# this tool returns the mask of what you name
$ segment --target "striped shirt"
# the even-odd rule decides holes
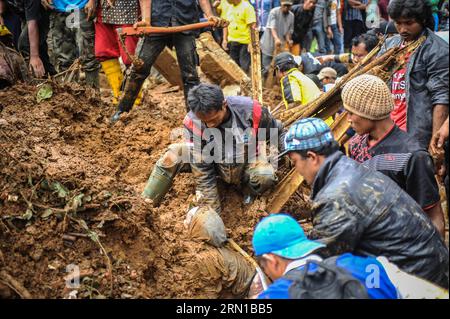
[[[259,28],[260,31],[264,31],[268,21],[270,11],[274,8],[277,7],[281,7],[280,0],[250,0],[250,2],[255,8],[257,16],[257,24]]]
[[[348,21],[353,20],[358,20],[363,21],[362,11],[358,9],[352,8],[346,1],[346,7],[344,14],[344,19]],[[365,5],[368,3],[368,0],[360,0],[361,3]]]
[[[380,141],[374,145],[369,145],[369,134],[361,135],[356,135],[349,141],[349,154],[351,158],[369,168],[380,172],[388,176],[393,180],[426,210],[436,205],[440,201],[439,190],[434,175],[434,165],[431,157],[427,151],[421,148],[413,138],[401,130],[395,124]]]

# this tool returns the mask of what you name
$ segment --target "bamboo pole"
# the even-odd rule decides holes
[[[138,28],[130,27],[123,27],[117,29],[119,36],[138,36],[152,34],[167,34],[178,33],[188,31],[196,30],[209,27],[213,27],[214,23],[210,21],[206,21],[208,22],[203,22],[185,25],[181,26],[167,27],[156,27],[152,26],[144,27],[136,27]]]
[[[259,36],[259,31],[255,28],[251,26],[251,68],[252,90],[253,100],[258,100],[261,105],[263,104],[263,89],[262,85],[261,62],[261,54]]]

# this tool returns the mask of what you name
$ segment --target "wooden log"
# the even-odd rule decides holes
[[[247,75],[215,41],[210,32],[203,32],[196,41],[198,54],[200,59],[200,67],[203,73],[212,81],[222,87],[229,85],[237,84],[241,86],[241,93],[248,96],[251,95],[251,80]]]
[[[5,271],[3,270],[1,271],[0,272],[0,281],[13,290],[23,299],[32,299],[32,296],[28,290],[20,283]]]
[[[183,83],[179,67],[175,53],[166,47],[161,53],[155,62],[154,66],[164,77],[172,86],[176,86],[183,87]]]
[[[264,85],[266,89],[272,89],[275,83],[275,78],[273,74],[275,69],[275,57],[281,52],[281,48],[280,47],[276,47],[274,50],[272,62],[271,62],[267,75],[265,83],[265,85]]]

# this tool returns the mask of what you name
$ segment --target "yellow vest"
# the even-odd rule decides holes
[[[303,105],[307,104],[319,97],[322,93],[315,83],[308,77],[301,72],[296,68],[292,68],[294,69],[289,70],[285,76],[280,80],[281,83],[282,95],[285,106],[288,108],[289,103],[297,103]],[[334,121],[332,117],[330,117],[325,120],[326,124],[330,126]]]
[[[321,93],[320,89],[317,86],[312,80],[302,73],[296,68],[292,68],[294,69],[289,70],[285,76],[280,80],[281,84],[282,94],[284,103],[287,109],[289,103],[298,103],[302,105],[305,105],[317,98]]]

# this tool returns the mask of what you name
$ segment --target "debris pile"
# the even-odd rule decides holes
[[[148,92],[143,104],[114,126],[109,126],[109,117],[114,107],[104,103],[92,92],[75,84],[60,86],[51,84],[52,98],[44,97],[39,104],[36,100],[39,88],[21,85],[0,92],[0,266],[0,297],[11,298],[27,297],[40,298],[193,298],[202,297],[206,291],[214,291],[217,284],[214,280],[200,280],[195,257],[200,245],[188,239],[183,222],[194,192],[194,181],[188,173],[178,175],[173,188],[159,207],[155,208],[143,200],[140,195],[153,165],[171,143],[172,130],[180,128],[184,114],[183,92],[167,94],[168,84],[161,85]],[[242,196],[235,190],[231,189],[225,193],[223,218],[229,237],[250,253],[252,231],[257,222],[264,214],[265,201],[257,200],[250,207],[242,205]]]

